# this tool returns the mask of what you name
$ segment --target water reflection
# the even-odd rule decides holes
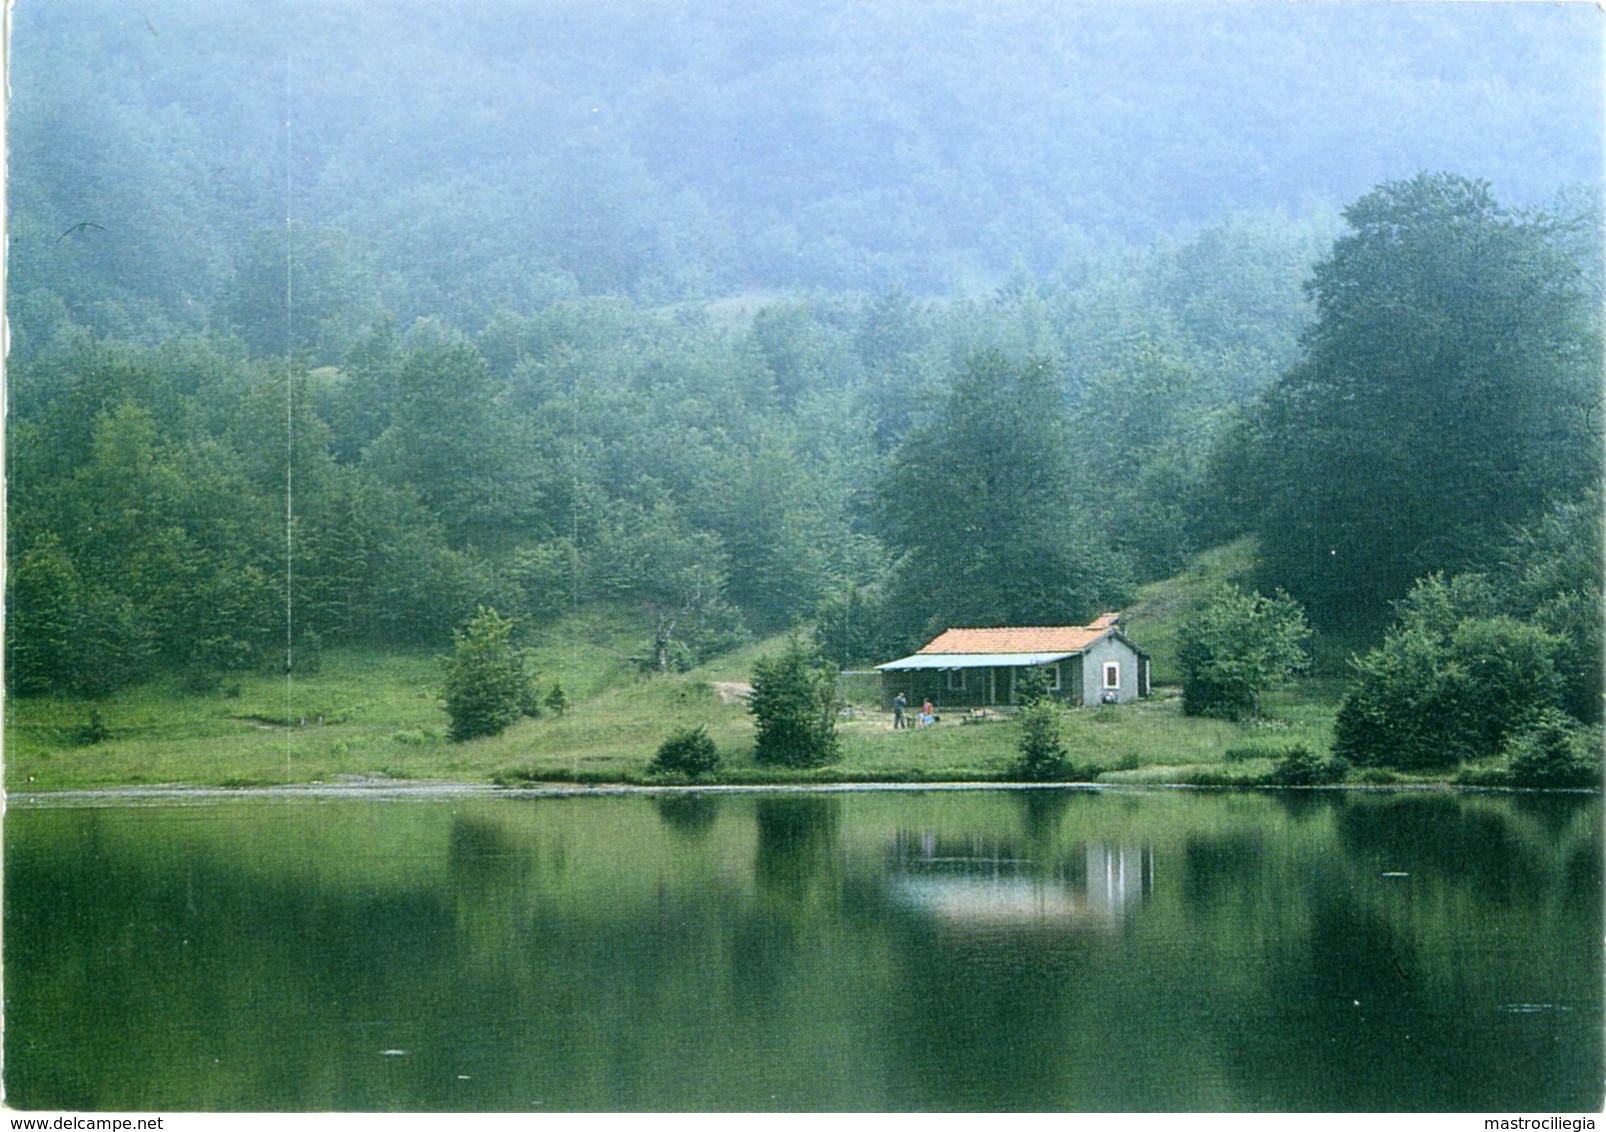
[[[530,848],[516,839],[505,825],[476,816],[453,815],[448,842],[448,864],[453,879],[460,884],[489,885],[504,883],[528,873],[532,865]]]
[[[1071,804],[1073,794],[1068,790],[1055,788],[1024,789],[1015,795],[1021,812],[1021,821],[1027,837],[1035,847],[1051,843],[1057,835]]]
[[[1598,912],[1603,886],[1603,873],[1606,869],[1599,846],[1586,841],[1576,846],[1567,857],[1565,867],[1566,906],[1582,916],[1588,916],[1592,907]]]
[[[1295,807],[1268,796],[1037,793],[686,795],[513,801],[14,811],[5,818],[6,1087],[13,1106],[85,1109],[985,1109],[1590,1109],[1601,1102],[1600,800],[1314,794]]]
[[[1246,831],[1213,835],[1195,835],[1187,838],[1183,855],[1183,894],[1190,907],[1199,913],[1211,910],[1241,888],[1245,879],[1256,877],[1262,860],[1261,835]]]
[[[1427,1104],[1407,1104],[1403,1107],[1445,1107],[1444,1086],[1461,1076],[1443,1074],[1440,1061],[1461,1051],[1455,1033],[1436,1032],[1431,997],[1422,995],[1419,959],[1412,944],[1383,916],[1352,898],[1336,876],[1328,876],[1315,889],[1307,933],[1281,941],[1269,951],[1265,975],[1272,992],[1259,1001],[1256,1008],[1228,1023],[1233,1055],[1228,1063],[1240,1089],[1254,1097],[1257,1108],[1305,1107],[1320,1110],[1402,1107],[1401,1098],[1427,1098]],[[1451,1103],[1450,1108],[1461,1111],[1481,1106]]]
[[[1032,853],[1012,842],[979,835],[957,840],[934,832],[900,831],[887,852],[887,889],[893,902],[954,928],[1051,927],[1115,930],[1128,913],[1147,901],[1154,891],[1154,857],[1148,845],[1099,843],[1058,848],[1046,855]]]
[[[838,850],[839,798],[807,794],[780,794],[760,798],[756,804],[756,844],[755,877],[759,891],[763,894],[789,900],[800,900],[832,873]]]
[[[720,799],[711,793],[689,791],[661,794],[654,801],[660,819],[669,830],[693,840],[706,836],[718,818]]]
[[[1477,800],[1448,797],[1402,797],[1344,807],[1338,816],[1337,829],[1347,856],[1382,873],[1405,873],[1441,877],[1469,888],[1482,901],[1522,904],[1531,902],[1544,884],[1544,869],[1533,846],[1518,834],[1518,828],[1510,819],[1511,807],[1490,808]]]

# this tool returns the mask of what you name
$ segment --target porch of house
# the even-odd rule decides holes
[[[894,698],[902,691],[912,712],[928,699],[939,709],[1014,706],[1020,669],[1040,668],[1050,676],[1050,693],[1074,704],[1081,702],[1075,694],[1082,684],[1078,675],[1065,670],[1079,667],[1077,657],[1030,661],[1022,663],[964,663],[965,658],[944,657],[945,666],[925,665],[888,666],[881,669],[881,695],[883,711],[892,712]]]

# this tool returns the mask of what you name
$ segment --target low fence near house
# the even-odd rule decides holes
[[[880,710],[881,702],[881,674],[874,671],[858,671],[850,670],[840,672],[838,676],[837,694],[839,701],[855,706]]]

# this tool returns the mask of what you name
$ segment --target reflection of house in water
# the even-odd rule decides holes
[[[1021,847],[992,838],[952,839],[929,833],[899,833],[889,853],[888,886],[893,899],[902,906],[953,927],[1047,926],[1101,929],[1115,929],[1130,910],[1147,901],[1153,890],[1153,855],[1148,845],[1097,843],[1055,851],[1050,857],[1034,856]]]

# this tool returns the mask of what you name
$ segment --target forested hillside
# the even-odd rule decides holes
[[[1040,289],[1028,280],[984,300],[919,301],[899,290],[866,299],[816,296],[734,311],[720,304],[648,308],[622,297],[567,298],[526,313],[502,312],[474,337],[437,320],[375,323],[335,365],[254,356],[236,337],[188,335],[155,344],[86,339],[18,366],[9,433],[12,557],[11,679],[25,686],[130,680],[156,663],[212,669],[276,656],[284,636],[287,483],[297,630],[335,641],[439,643],[481,603],[536,621],[597,600],[640,608],[644,650],[681,663],[759,632],[872,603],[880,612],[858,616],[851,659],[869,659],[957,613],[898,572],[900,553],[927,537],[957,533],[951,498],[914,466],[921,455],[964,460],[973,446],[956,428],[989,429],[992,458],[1043,484],[1035,546],[1009,550],[1020,569],[1038,552],[1097,562],[1101,584],[1081,591],[1075,612],[1120,601],[1131,581],[1165,573],[1214,536],[1202,494],[1210,439],[1228,414],[1292,360],[1308,313],[1297,284],[1320,244],[1314,232],[1286,224],[1231,222],[1182,245],[1096,264],[1081,284]],[[1024,358],[1039,357],[1035,412],[1013,412],[1003,392]],[[1001,606],[996,615],[1069,616],[1042,600]],[[967,375],[975,412],[948,408],[954,375]],[[1240,279],[1238,291],[1196,308],[1222,270]],[[1029,462],[1020,429],[1033,430],[1044,465]],[[986,506],[1005,517],[1021,500],[1006,491]]]
[[[21,0],[16,6],[11,81],[12,315],[18,350],[36,349],[65,318],[104,335],[157,337],[179,329],[236,334],[257,353],[282,347],[287,218],[296,287],[293,339],[333,362],[377,315],[438,317],[471,334],[501,310],[524,311],[572,294],[617,293],[648,304],[773,288],[904,289],[919,297],[991,290],[1018,269],[1038,278],[1075,271],[1089,253],[1194,231],[1238,214],[1328,215],[1376,183],[1438,168],[1486,178],[1508,204],[1538,205],[1567,183],[1597,181],[1602,164],[1599,14],[1588,5],[1316,4],[889,3],[525,0],[208,3]]]
[[[205,689],[231,669],[312,665],[326,645],[440,645],[482,605],[532,630],[574,609],[603,603],[634,612],[644,667],[682,667],[757,635],[807,622],[839,662],[874,662],[949,623],[1082,621],[1225,539],[1256,534],[1267,588],[1287,588],[1324,631],[1375,637],[1418,578],[1504,570],[1513,616],[1541,616],[1582,657],[1599,624],[1581,596],[1599,549],[1575,514],[1600,476],[1600,36],[1592,9],[1530,5],[590,4],[20,4],[16,14],[10,128],[7,683],[15,693],[96,693],[175,670]],[[1521,590],[1513,562],[1538,545],[1555,570]]]

